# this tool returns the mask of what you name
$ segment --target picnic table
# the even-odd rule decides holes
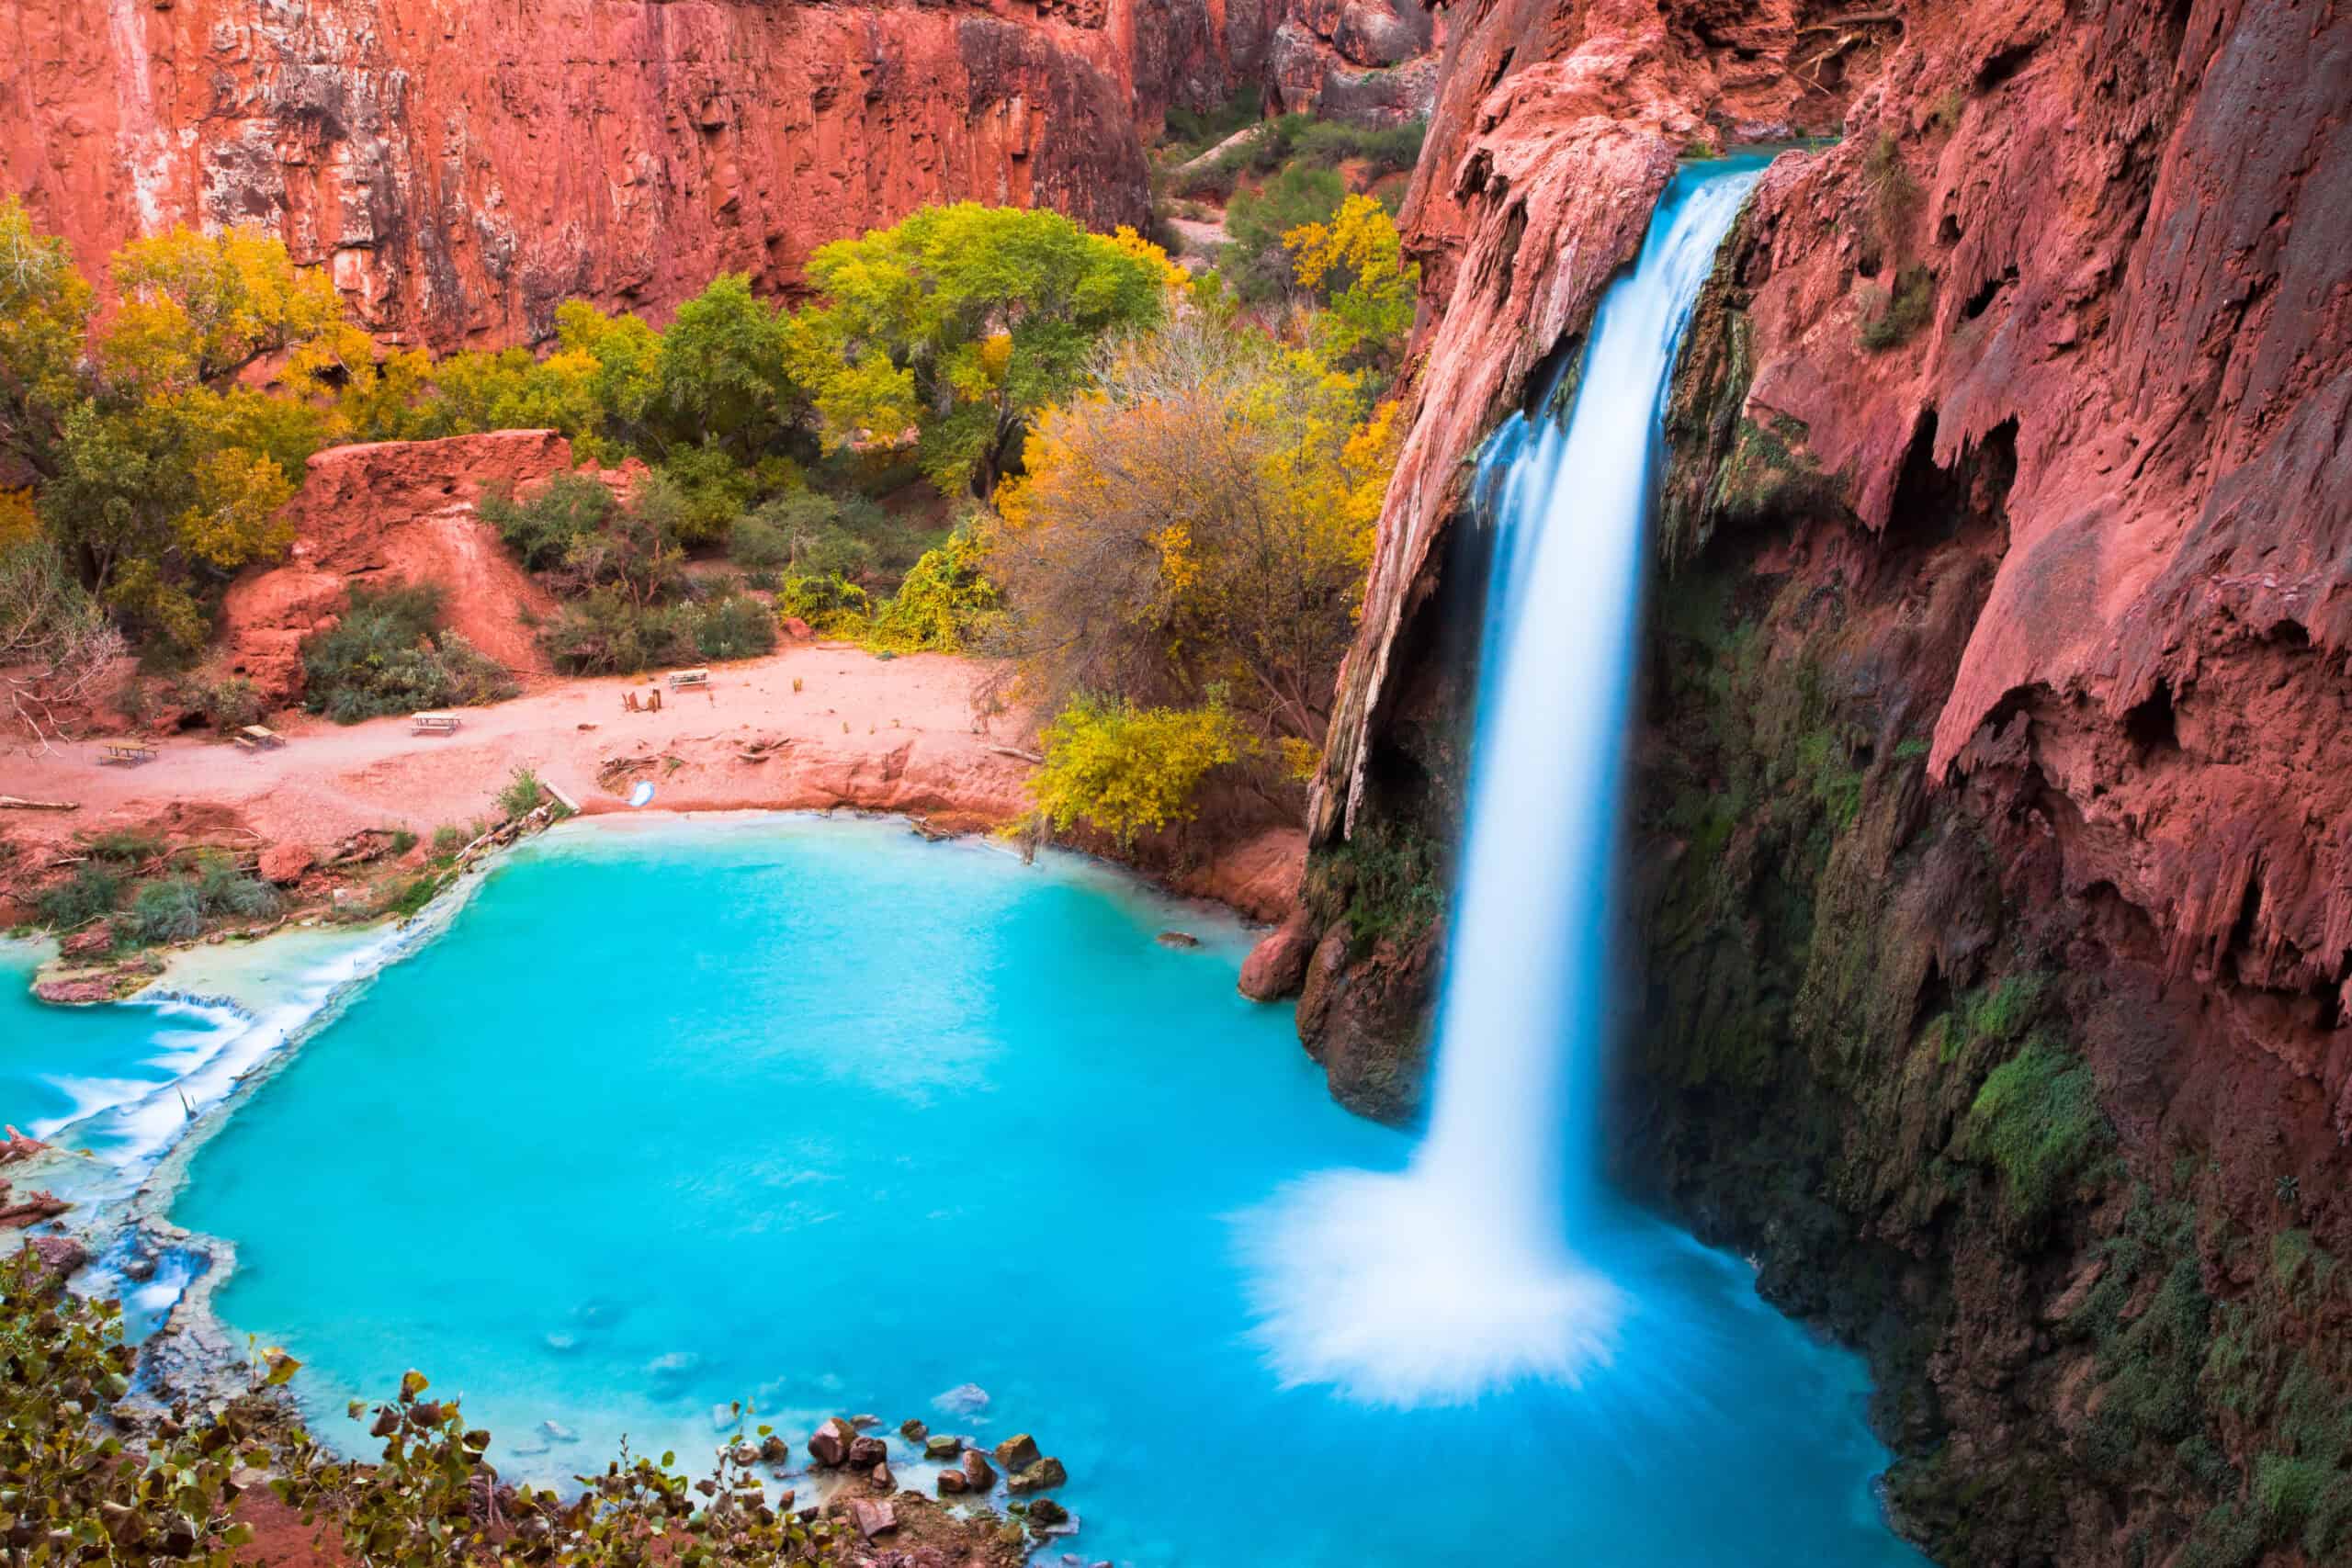
[[[281,746],[285,743],[284,738],[266,727],[254,723],[243,728],[238,737],[258,750]]]
[[[673,671],[668,678],[672,687],[706,686],[709,682],[709,671],[707,667]]]
[[[130,764],[136,764],[153,760],[157,753],[153,747],[142,742],[109,742],[105,745],[102,761]]]
[[[451,735],[457,732],[460,724],[459,716],[452,712],[416,712],[413,716],[413,734]]]

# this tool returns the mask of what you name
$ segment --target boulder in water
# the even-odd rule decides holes
[[[1065,1468],[1057,1458],[1046,1457],[1038,1460],[1011,1476],[1007,1486],[1016,1495],[1044,1491],[1065,1484],[1068,1479]]]
[[[821,1467],[837,1468],[849,1459],[852,1446],[857,1439],[857,1435],[846,1420],[835,1416],[820,1425],[808,1444],[812,1461]]]
[[[969,1490],[985,1493],[993,1488],[997,1479],[996,1472],[988,1461],[977,1449],[967,1449],[961,1457],[961,1470]]]
[[[961,1469],[950,1468],[941,1472],[936,1480],[936,1490],[941,1496],[961,1495],[971,1490],[969,1480]]]
[[[1303,987],[1308,960],[1316,945],[1310,917],[1302,909],[1295,911],[1283,923],[1256,943],[1242,966],[1238,981],[1238,991],[1254,1001],[1273,1001],[1294,995]]]
[[[873,1465],[869,1478],[869,1483],[876,1492],[886,1495],[897,1488],[894,1475],[887,1461]]]
[[[927,1425],[920,1419],[910,1417],[901,1423],[899,1429],[901,1436],[910,1442],[921,1443],[925,1441],[928,1434]]]
[[[1031,1525],[1043,1530],[1050,1529],[1068,1525],[1070,1517],[1066,1507],[1049,1497],[1039,1497],[1028,1506],[1027,1517]]]
[[[847,1462],[853,1469],[868,1470],[886,1461],[888,1453],[887,1446],[882,1439],[860,1435],[849,1446]]]
[[[771,1434],[765,1438],[760,1445],[759,1455],[760,1460],[770,1464],[780,1464],[788,1461],[790,1454],[790,1446],[782,1437]]]
[[[1040,1457],[1040,1451],[1032,1437],[1024,1432],[1007,1438],[998,1444],[993,1450],[996,1461],[1009,1472],[1017,1472],[1036,1462]]]
[[[953,1460],[962,1450],[962,1440],[954,1435],[940,1434],[930,1436],[924,1439],[924,1454],[927,1459],[937,1461]]]

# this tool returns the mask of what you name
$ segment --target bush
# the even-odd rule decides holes
[[[445,824],[435,829],[431,842],[431,853],[436,858],[454,856],[469,843],[475,835],[468,829],[453,824]]]
[[[1873,288],[1867,295],[1858,338],[1864,348],[1875,354],[1897,346],[1910,338],[1932,319],[1936,297],[1936,281],[1933,274],[1925,265],[1912,265],[1898,274],[1892,290]]]
[[[81,926],[113,911],[125,882],[119,874],[98,864],[85,864],[68,880],[43,891],[35,902],[41,922],[60,930]]]
[[[500,790],[496,797],[497,804],[503,816],[510,819],[526,815],[539,806],[542,787],[534,772],[527,767],[518,766],[512,773],[509,783]]]
[[[999,610],[999,592],[980,570],[984,553],[976,533],[967,526],[957,529],[945,543],[922,557],[905,577],[897,593],[874,612],[865,638],[869,647],[899,652],[923,650],[956,652]]]
[[[1283,298],[1295,288],[1293,258],[1283,243],[1284,235],[1308,226],[1329,223],[1349,196],[1340,176],[1330,170],[1301,164],[1286,168],[1260,191],[1237,193],[1227,212],[1226,228],[1231,241],[1219,259],[1219,270],[1245,300],[1262,302]]]
[[[1193,795],[1209,769],[1236,760],[1245,740],[1230,712],[1217,700],[1196,709],[1145,708],[1081,697],[1064,708],[1042,734],[1045,761],[1028,784],[1040,815],[1059,831],[1082,818],[1125,845],[1139,832],[1193,818]]]
[[[147,943],[190,940],[200,934],[203,927],[203,905],[197,886],[192,880],[175,878],[145,884],[140,888],[133,900],[128,921],[128,934],[135,941]]]
[[[703,657],[695,635],[703,610],[692,605],[640,604],[616,587],[605,587],[564,605],[539,636],[554,667],[566,673],[634,673],[661,665],[695,662]]]
[[[516,502],[510,493],[487,492],[479,502],[479,514],[496,529],[503,542],[515,552],[527,570],[544,570],[560,563],[576,538],[600,530],[616,505],[609,489],[594,476],[560,472],[526,502]]]
[[[209,725],[219,733],[229,734],[259,721],[266,710],[257,688],[246,677],[234,676],[211,684],[198,681],[185,682],[179,689],[179,700],[203,715]]]
[[[778,613],[802,619],[817,629],[863,629],[871,610],[871,600],[864,589],[835,575],[795,575],[784,578],[775,596]]]
[[[2030,1217],[2046,1211],[2086,1164],[2107,1135],[2107,1124],[2098,1105],[2095,1078],[2089,1067],[2071,1054],[2037,1036],[1987,1077],[1970,1110],[1965,1131],[1972,1153],[1995,1164],[2007,1178],[2012,1207]]]
[[[728,553],[730,559],[748,570],[775,570],[791,562],[793,539],[784,527],[761,513],[737,519],[729,535]]]
[[[267,884],[240,872],[227,859],[209,859],[197,873],[196,891],[204,911],[218,916],[249,919],[267,918],[276,914],[281,906],[280,896]]]
[[[347,609],[334,626],[303,642],[307,706],[340,723],[422,709],[476,705],[514,696],[517,686],[505,670],[454,630],[437,632],[444,603],[441,589],[428,584],[394,584],[382,589],[352,588]]]
[[[698,608],[695,617],[694,637],[698,653],[706,661],[748,658],[774,650],[777,635],[775,620],[765,607],[747,597],[732,594]]]
[[[87,853],[99,861],[127,863],[134,863],[152,859],[163,853],[167,846],[162,837],[149,830],[138,829],[119,829],[98,834],[87,841]]]

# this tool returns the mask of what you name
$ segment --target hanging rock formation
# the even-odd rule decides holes
[[[1467,729],[1463,617],[1482,565],[1463,515],[1465,456],[1581,330],[1673,162],[1690,145],[1835,129],[1843,141],[1768,173],[1692,324],[1671,415],[1636,846],[1649,971],[1623,1084],[1622,1178],[1762,1261],[1766,1293],[1872,1351],[1898,1519],[1950,1562],[2301,1564],[2341,1560],[2352,1539],[2352,17],[2324,4],[1769,6],[1498,0],[1454,17],[1436,119],[1404,217],[1425,280],[1413,422],[1383,521],[1362,634],[1345,669],[1303,904],[1321,931],[1299,1022],[1343,1100],[1396,1113],[1418,1074]]]
[[[262,223],[283,235],[298,261],[325,263],[367,324],[390,338],[443,347],[543,339],[566,297],[662,313],[723,270],[747,271],[763,290],[789,289],[817,243],[895,220],[922,203],[956,199],[1053,206],[1099,229],[1149,217],[1141,141],[1171,103],[1209,107],[1260,73],[1283,0],[867,0],[839,6],[780,0],[20,0],[0,21],[0,175],[92,269],[123,239],[172,224]]]

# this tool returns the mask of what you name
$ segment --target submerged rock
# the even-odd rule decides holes
[[[974,1383],[967,1382],[936,1396],[933,1402],[935,1408],[946,1414],[967,1416],[978,1415],[988,1408],[991,1399],[986,1391]]]
[[[791,1452],[790,1446],[782,1437],[772,1434],[763,1438],[759,1450],[759,1457],[762,1461],[773,1464],[781,1464],[788,1460]]]
[[[927,1424],[918,1418],[910,1417],[901,1423],[899,1428],[900,1435],[911,1442],[920,1443],[925,1441],[928,1432]]]
[[[1162,946],[1173,949],[1189,949],[1201,947],[1200,939],[1184,931],[1170,930],[1161,931],[1157,938],[1158,942]]]
[[[880,1438],[861,1436],[854,1438],[848,1450],[847,1462],[851,1467],[862,1470],[869,1470],[886,1461],[888,1456],[887,1444]]]

